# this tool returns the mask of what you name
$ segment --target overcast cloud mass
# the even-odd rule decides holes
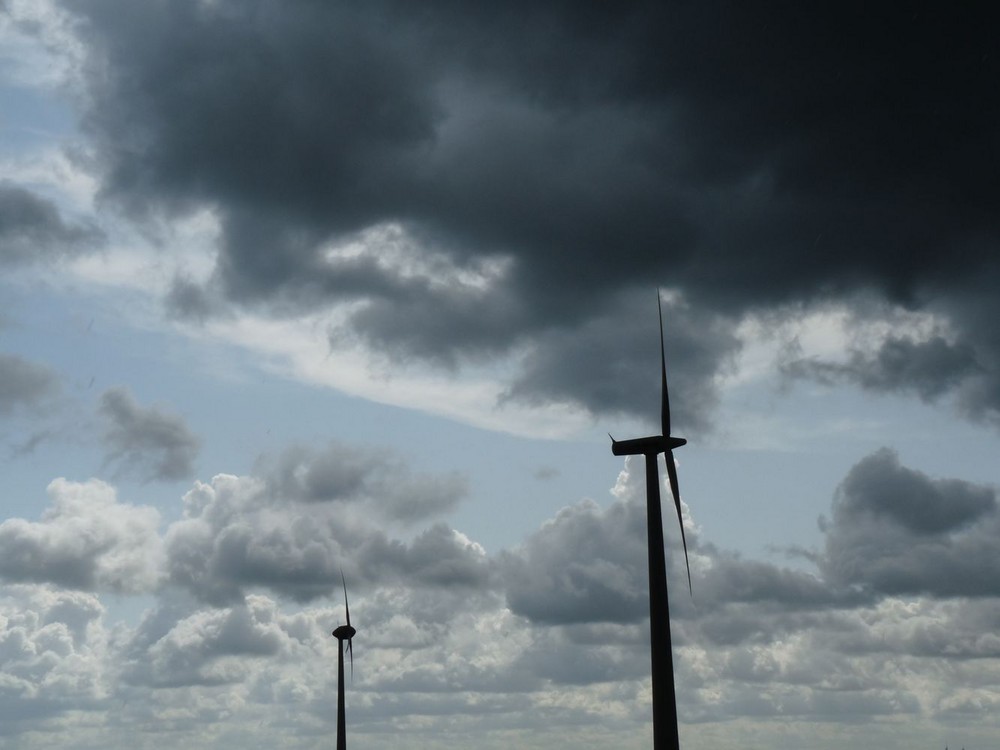
[[[665,511],[681,739],[689,748],[990,747],[1000,733],[1000,524],[995,457],[1000,423],[1000,182],[1000,79],[994,24],[978,5],[748,2],[485,3],[312,0],[0,0],[0,500],[0,743],[18,747],[326,747],[333,740],[336,648],[328,633],[343,619],[342,574],[350,587],[357,673],[348,695],[352,746],[583,748],[648,746],[650,730],[644,483],[640,461],[609,463],[605,433],[650,429],[659,410],[654,292],[661,289],[673,425],[692,440],[679,459],[694,596],[682,591],[676,520]]]
[[[905,13],[827,2],[796,13],[773,5],[628,3],[601,9],[553,3],[509,4],[488,9],[445,3],[414,9],[409,4],[207,3],[179,0],[124,10],[117,2],[73,3],[88,51],[82,121],[101,168],[101,197],[132,213],[177,215],[211,204],[223,227],[210,287],[235,304],[317,305],[340,301],[361,302],[346,325],[352,334],[395,355],[448,361],[500,352],[523,341],[550,350],[549,331],[573,357],[572,333],[613,310],[620,292],[658,284],[681,290],[687,303],[722,316],[868,290],[892,306],[932,310],[950,330],[947,352],[968,362],[960,371],[923,364],[942,343],[891,338],[869,368],[900,358],[890,373],[865,377],[865,366],[844,371],[875,388],[911,387],[925,393],[960,392],[966,408],[992,416],[995,411],[997,340],[976,324],[994,310],[996,185],[987,166],[996,152],[997,70],[987,29],[969,11],[917,10]],[[515,395],[570,398],[596,411],[629,406],[627,397],[603,399],[592,392],[610,374],[589,368],[550,393],[545,355],[530,356]],[[728,348],[708,337],[692,353],[719,367]],[[399,261],[386,263],[376,237],[393,227]],[[360,241],[359,252],[338,253],[336,248]]]

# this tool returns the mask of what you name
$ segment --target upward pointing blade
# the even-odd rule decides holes
[[[689,593],[693,596],[693,591],[684,529],[680,503],[678,476],[674,462],[672,451],[668,450],[665,454],[666,463],[671,491],[673,496],[681,533],[689,586]]]
[[[342,571],[342,581],[344,590],[345,598],[345,609],[346,615],[347,625],[350,626],[350,622],[348,601],[346,585],[346,580]]]
[[[671,435],[669,399],[666,374],[662,314],[662,309],[659,290],[657,290],[657,295],[659,320],[661,358],[661,433],[665,438]]]

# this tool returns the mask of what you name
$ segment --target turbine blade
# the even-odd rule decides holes
[[[345,596],[345,600],[346,624],[350,627],[349,607],[347,594],[346,583],[342,570],[342,580],[344,591]]]
[[[349,637],[348,642],[348,651],[350,658],[350,667],[351,679],[353,683],[353,639]]]
[[[659,320],[661,359],[661,428],[663,437],[671,434],[669,401],[665,363],[665,356],[663,331],[662,308],[659,290],[657,290],[657,296]]]
[[[678,477],[672,451],[668,450],[665,455],[667,469],[671,491],[673,496],[681,533],[689,586],[689,592],[693,597],[693,592],[686,540],[683,524],[680,502]]]

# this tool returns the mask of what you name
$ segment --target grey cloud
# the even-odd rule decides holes
[[[130,683],[160,688],[199,685],[221,685],[243,681],[253,668],[248,661],[255,659],[271,659],[290,651],[306,637],[316,637],[319,633],[312,633],[293,617],[281,615],[275,602],[261,596],[249,596],[245,602],[224,609],[184,612],[184,608],[169,605],[146,614],[126,648],[126,680]]]
[[[597,414],[606,413],[658,414],[660,398],[658,329],[654,293],[652,289],[645,299],[632,299],[593,316],[590,320],[571,331],[551,331],[538,336],[527,356],[522,374],[517,377],[507,393],[507,397],[531,401],[573,401]],[[712,379],[738,351],[738,343],[731,331],[731,323],[719,317],[697,313],[680,305],[667,304],[664,311],[665,348],[671,385],[672,421],[681,428],[707,429],[709,412],[717,401]]]
[[[629,623],[645,617],[648,610],[648,597],[645,570],[645,517],[643,505],[636,503],[617,502],[604,512],[592,501],[561,510],[554,519],[529,538],[522,548],[506,554],[501,560],[508,604],[512,611],[533,621],[545,623],[602,622]]]
[[[819,576],[803,571],[785,568],[761,561],[745,559],[737,555],[702,546],[702,551],[711,552],[711,565],[699,578],[699,606],[703,609],[717,603],[732,605],[744,602],[752,602],[758,610],[770,605],[783,611],[814,610],[840,606],[855,605],[864,600],[855,593],[833,585]]]
[[[17,518],[8,518],[0,524],[0,576],[7,581],[49,583],[72,589],[101,589],[119,593],[140,593],[155,589],[161,577],[162,547],[158,533],[159,515],[154,508],[118,503],[114,489],[96,479],[82,484],[58,479],[49,484],[48,491],[51,505],[38,522]]]
[[[622,295],[660,285],[677,289],[717,330],[690,350],[692,372],[705,384],[732,353],[724,332],[743,313],[871,290],[893,304],[940,311],[953,321],[961,343],[948,352],[896,344],[855,364],[873,387],[910,389],[926,397],[960,388],[971,356],[982,371],[969,399],[992,415],[998,412],[1000,344],[973,321],[997,317],[994,298],[966,292],[996,286],[997,188],[989,168],[1000,106],[990,92],[997,65],[986,20],[967,7],[899,15],[888,5],[821,3],[803,14],[763,3],[677,6],[641,1],[600,8],[556,2],[504,5],[381,2],[272,5],[263,2],[153,3],[140,13],[124,2],[67,2],[89,54],[83,122],[100,162],[103,198],[142,212],[180,212],[210,204],[221,218],[223,234],[215,280],[204,290],[243,304],[313,305],[348,300],[359,306],[347,330],[395,357],[422,357],[445,364],[527,348],[534,352],[511,391],[519,397],[582,402],[595,412],[637,408],[633,402],[591,375],[603,337],[607,306]],[[413,240],[403,263],[378,263],[386,240],[372,240],[369,257],[329,262],[328,246],[391,225]],[[441,283],[440,268],[464,271],[498,259],[505,269],[483,285]],[[180,284],[172,297],[175,306],[203,315],[211,307],[196,289]],[[649,349],[645,339],[612,349],[630,362]],[[590,366],[569,371],[559,359]]]
[[[831,519],[825,522],[826,548],[820,565],[828,582],[867,587],[884,594],[927,593],[939,596],[996,595],[1000,566],[993,551],[1000,524],[995,489],[958,480],[931,479],[926,474],[901,466],[894,452],[884,448],[855,465],[838,490]]]
[[[54,394],[58,388],[58,379],[48,368],[28,361],[14,355],[0,353],[0,416],[11,414],[15,409],[25,407],[37,407],[48,397]]]
[[[34,452],[41,443],[55,436],[54,431],[47,429],[43,429],[35,432],[18,444],[12,446],[10,452],[11,458],[18,458],[30,455]]]
[[[344,330],[334,331],[331,337],[332,344],[342,337],[357,337],[385,352],[397,362],[420,357],[452,369],[466,359],[478,359],[503,352],[521,339],[526,328],[532,326],[521,301],[503,289],[486,291],[454,278],[462,268],[451,268],[444,272],[431,269],[432,277],[420,280],[409,279],[371,298],[351,316]],[[457,266],[462,262],[456,258],[451,264]],[[420,257],[419,251],[412,251],[413,255]],[[352,286],[357,291],[361,288],[356,284]]]
[[[646,632],[638,643],[622,636],[622,625],[616,622],[613,630],[609,629],[602,640],[588,640],[584,646],[575,638],[571,628],[546,628],[539,631],[534,637],[530,646],[518,655],[514,669],[558,685],[582,685],[643,679],[649,670],[649,658]],[[587,654],[585,659],[578,658],[582,650]]]
[[[105,659],[108,637],[102,622],[104,608],[95,596],[79,592],[56,591],[36,586],[8,586],[0,594],[0,671],[3,675],[3,687],[0,691],[0,737],[17,737],[25,732],[56,728],[59,720],[74,712],[93,712],[106,707],[109,683],[112,678],[112,667]]]
[[[416,584],[430,586],[479,588],[491,586],[492,568],[483,549],[443,523],[437,523],[421,533],[407,546],[394,541],[387,544],[381,537],[374,537],[375,544],[364,550],[367,565],[377,570],[388,562],[391,567],[396,569],[396,575],[403,571]],[[378,553],[375,548],[385,546],[385,555]]]
[[[499,560],[508,605],[513,612],[537,624],[551,624],[580,627],[603,623],[629,624],[643,621],[648,613],[645,488],[641,461],[629,461],[614,491],[616,499],[606,510],[589,500],[562,510],[518,548],[502,553]],[[737,642],[781,629],[794,630],[825,611],[864,604],[870,597],[805,571],[788,569],[756,560],[746,560],[702,542],[693,528],[686,529],[695,598],[680,594],[671,595],[671,614],[679,628],[675,638],[682,643],[697,631],[713,642]],[[671,528],[676,522],[665,509],[667,572],[672,587],[685,579],[679,535]]]
[[[336,503],[362,505],[389,521],[410,524],[453,510],[467,493],[467,481],[458,473],[431,475],[413,473],[399,458],[388,451],[333,442],[320,451],[299,447],[289,448],[274,460],[263,460],[258,468],[265,475],[269,492],[276,497],[312,503]]]
[[[168,312],[182,319],[203,322],[213,315],[218,315],[222,313],[221,307],[216,300],[205,287],[196,283],[184,275],[178,275],[173,280],[165,299],[165,306]]]
[[[648,720],[648,631],[644,615],[645,529],[642,462],[628,461],[607,510],[587,501],[561,511],[524,544],[493,561],[445,524],[432,525],[407,541],[391,540],[365,519],[365,507],[316,500],[275,496],[265,477],[216,477],[211,484],[199,484],[185,497],[185,517],[166,534],[201,579],[158,590],[157,599],[136,627],[104,631],[100,604],[91,595],[12,585],[0,592],[0,667],[32,696],[0,694],[0,714],[21,717],[2,731],[24,732],[28,715],[57,720],[70,704],[77,710],[114,705],[116,728],[154,728],[167,733],[200,731],[227,747],[247,742],[237,724],[249,726],[257,741],[312,741],[331,732],[336,646],[328,631],[344,617],[339,591],[338,557],[344,560],[355,626],[355,731],[380,740],[413,727],[446,728],[459,744],[488,732],[498,746],[516,744],[528,716],[543,731],[565,735],[598,725],[641,743]],[[816,554],[816,574],[785,569],[718,550],[690,534],[696,597],[673,597],[679,708],[690,732],[701,722],[774,722],[804,745],[819,722],[835,722],[848,736],[865,738],[898,731],[901,720],[931,727],[939,719],[970,719],[985,738],[983,723],[993,705],[1000,597],[852,590],[857,582],[839,582],[824,565],[831,546]],[[836,537],[840,503],[851,509],[841,520],[849,530],[880,518],[883,545],[895,555],[894,533],[905,533],[911,545],[936,537],[994,533],[984,525],[995,512],[969,501],[954,514],[924,511],[918,524],[871,488],[918,486],[956,495],[949,483],[916,475],[883,451],[863,461],[846,479],[825,534]],[[253,591],[262,588],[302,602],[312,584],[334,600],[293,610]],[[242,538],[249,558],[221,565],[225,552],[213,545],[230,534]],[[330,580],[308,579],[311,558]],[[670,556],[669,576],[684,580],[675,554]],[[8,602],[31,594],[37,605]],[[607,606],[619,606],[619,617],[604,617]],[[979,497],[976,487],[961,487],[968,497]],[[52,730],[70,738],[75,726]]]
[[[889,337],[875,352],[853,351],[846,365],[815,361],[797,360],[784,365],[784,371],[793,376],[807,376],[822,380],[841,379],[857,383],[867,389],[877,391],[913,391],[925,401],[932,401],[950,391],[957,389],[970,378],[982,374],[983,368],[978,364],[974,348],[965,343],[952,344],[939,335],[918,343],[906,338]]]
[[[412,585],[474,587],[490,584],[493,569],[483,550],[441,522],[425,529],[409,542],[391,538],[371,518],[372,504],[318,502],[314,495],[272,493],[273,486],[258,478],[219,475],[209,484],[199,483],[185,497],[185,516],[168,528],[165,539],[171,580],[206,601],[221,604],[237,601],[256,588],[266,588],[302,602],[337,591],[342,568],[357,582],[409,581]],[[338,492],[359,488],[350,461],[336,478],[324,469],[322,480],[325,493],[336,487]],[[388,508],[396,507],[390,491]],[[425,489],[432,481],[417,484]]]
[[[72,251],[95,246],[102,238],[100,231],[91,225],[71,225],[64,221],[55,205],[35,194],[8,181],[0,181],[0,267],[26,264],[48,258],[57,257]]]
[[[926,534],[948,533],[996,511],[997,504],[994,490],[959,480],[933,480],[923,473],[901,466],[897,455],[889,449],[884,448],[856,464],[842,483],[834,510],[835,523],[861,522],[865,516],[885,517],[915,533]],[[837,517],[842,513],[843,521]]]
[[[536,468],[533,473],[534,478],[539,481],[548,481],[560,476],[560,470],[553,466],[543,465]]]
[[[785,568],[716,549],[688,531],[695,595],[670,597],[674,644],[685,649],[717,651],[730,661],[717,667],[729,680],[795,685],[803,703],[795,709],[786,694],[772,693],[760,711],[809,715],[855,710],[810,694],[813,690],[848,690],[857,698],[888,688],[873,673],[857,684],[858,665],[832,669],[842,659],[941,658],[974,659],[992,655],[1000,642],[988,636],[996,627],[995,540],[998,529],[994,490],[954,480],[934,480],[899,465],[895,455],[885,449],[863,460],[846,477],[834,501],[833,520],[825,522],[826,547],[810,557],[816,572]],[[615,490],[616,501],[605,511],[588,502],[562,510],[520,548],[503,553],[500,560],[508,608],[541,630],[561,625],[583,630],[573,641],[581,647],[622,640],[587,632],[603,623],[641,623],[646,619],[645,536],[641,473],[629,462]],[[552,671],[548,678],[566,681],[601,681],[601,665],[626,658],[622,651],[595,655],[593,669]],[[783,650],[791,643],[823,655],[824,662],[799,658],[796,672]],[[668,577],[683,581],[683,570],[668,539]],[[920,597],[926,616],[893,596]],[[899,694],[893,712],[913,710],[912,699]],[[766,666],[779,650],[781,669],[769,679]],[[756,648],[764,661],[746,656]],[[734,705],[725,710],[754,712]],[[800,642],[806,633],[816,641]]]
[[[199,441],[180,417],[166,413],[155,407],[142,408],[126,388],[117,387],[105,391],[101,396],[100,411],[106,422],[104,440],[107,447],[107,462],[118,462],[123,470],[137,473],[145,481],[157,480],[172,481],[185,478],[193,474],[193,464],[199,449]]]

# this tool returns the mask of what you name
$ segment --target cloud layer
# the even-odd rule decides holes
[[[0,603],[0,660],[7,676],[0,692],[0,715],[23,717],[3,724],[8,734],[45,725],[54,738],[73,727],[98,744],[113,728],[144,727],[163,737],[206,736],[221,747],[236,747],[248,740],[239,725],[252,720],[259,735],[309,745],[332,732],[334,642],[328,632],[343,618],[338,565],[345,562],[356,627],[356,677],[350,692],[353,733],[364,746],[416,729],[464,742],[480,737],[489,746],[525,737],[529,747],[558,742],[597,747],[604,731],[643,745],[648,689],[643,474],[628,462],[605,509],[588,500],[561,510],[521,545],[489,559],[475,544],[426,513],[423,528],[410,541],[392,540],[354,518],[349,538],[322,507],[335,501],[274,496],[265,477],[219,476],[187,493],[184,516],[157,535],[152,510],[120,504],[107,484],[52,482],[51,508],[37,524],[10,518],[0,528],[7,556],[0,572],[8,582]],[[695,597],[675,593],[671,603],[682,735],[698,742],[729,726],[716,741],[734,748],[741,737],[797,731],[802,718],[822,733],[835,724],[840,740],[857,724],[868,737],[898,737],[900,720],[923,732],[960,724],[968,745],[996,730],[994,681],[1000,653],[1000,599],[989,575],[971,583],[960,554],[977,555],[995,535],[996,489],[932,478],[901,465],[893,452],[881,449],[853,466],[838,491],[812,571],[741,558],[704,542],[688,518]],[[154,591],[154,603],[134,625],[106,626],[105,604],[85,589],[123,593]],[[668,575],[682,581],[682,559],[668,532]],[[32,576],[10,561],[33,539]]]

